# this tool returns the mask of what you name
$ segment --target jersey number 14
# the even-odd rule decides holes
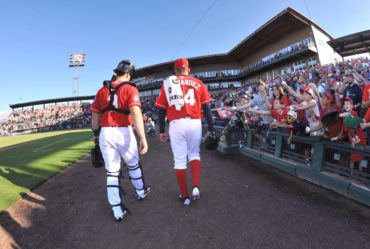
[[[188,90],[184,97],[184,103],[191,105],[189,106],[194,106],[195,102],[194,92],[194,88],[193,90],[192,88]]]

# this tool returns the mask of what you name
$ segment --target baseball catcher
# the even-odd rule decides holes
[[[125,214],[129,212],[122,200],[123,189],[120,184],[121,172],[121,159],[122,157],[129,171],[131,182],[135,189],[137,199],[142,200],[150,193],[150,187],[146,186],[144,179],[142,166],[139,162],[139,154],[145,154],[148,148],[144,128],[143,118],[140,107],[141,107],[140,99],[138,90],[134,84],[130,82],[131,77],[135,70],[134,64],[127,60],[122,60],[114,70],[115,75],[113,76],[111,81],[105,81],[102,88],[99,89],[91,106],[92,116],[92,128],[94,132],[94,140],[99,143],[102,155],[104,163],[106,171],[107,189],[108,200],[113,212],[114,218],[118,221],[122,220]],[[136,138],[133,131],[132,124],[133,124],[140,140],[138,149]]]

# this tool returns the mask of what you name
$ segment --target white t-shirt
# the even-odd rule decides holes
[[[309,102],[305,101],[301,103],[305,106],[306,106],[312,103],[315,103],[315,106],[311,108],[306,109],[305,111],[305,115],[308,121],[309,125],[309,126],[311,129],[317,127],[320,123],[319,119],[320,115],[319,109],[317,104],[316,100],[313,99]]]

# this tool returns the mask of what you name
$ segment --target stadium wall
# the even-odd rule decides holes
[[[240,147],[237,140],[239,130],[235,129],[225,135],[222,127],[216,127],[218,133],[221,137],[217,151],[227,154],[233,153],[241,154],[259,161],[297,177],[344,195],[365,205],[370,207],[370,174],[367,167],[370,167],[370,147],[358,145],[354,149],[350,144],[324,141],[317,137],[307,137],[293,136],[292,143],[296,147],[293,149],[285,143],[289,134],[278,132],[270,132],[271,139],[262,144],[255,138],[252,130],[247,130],[246,145]],[[364,156],[359,167],[361,169],[352,170],[342,165],[347,162],[349,153],[358,153]],[[310,164],[305,163],[302,159],[303,152],[298,149],[311,148],[313,152],[310,158]],[[206,125],[203,129],[206,130]]]
[[[323,65],[343,61],[343,58],[337,53],[334,50],[327,42],[331,40],[330,39],[329,37],[314,26],[312,25],[311,27],[313,32],[317,50],[318,50],[318,56],[320,64]]]
[[[247,57],[242,60],[241,65],[243,67],[245,67],[256,62],[269,55],[289,46],[290,45],[297,42],[303,41],[305,38],[312,37],[312,33],[310,28],[308,27],[307,27],[292,33],[286,34],[282,39],[275,41],[271,42],[271,44],[259,50]]]
[[[192,74],[195,74],[203,72],[212,71],[218,71],[236,69],[240,69],[241,65],[240,64],[235,62],[236,63],[221,63],[205,65],[200,66],[196,67],[192,67],[190,64]]]

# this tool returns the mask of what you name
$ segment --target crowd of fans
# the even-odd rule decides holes
[[[0,124],[0,135],[3,136],[11,135],[15,133],[28,132],[32,132],[67,129],[78,128],[89,126],[91,122],[91,117],[90,104],[86,103],[81,104],[65,105],[51,105],[45,108],[35,109],[36,108],[31,108],[19,110],[14,110],[3,123]]]
[[[335,64],[320,66],[316,65],[310,70],[301,69],[291,73],[285,72],[270,79],[262,79],[258,82],[239,89],[223,91],[213,95],[213,106],[216,110],[217,122],[228,121],[233,116],[235,122],[243,121],[247,127],[261,131],[271,129],[291,133],[287,143],[291,143],[292,135],[311,136],[319,136],[332,141],[347,141],[353,146],[360,144],[365,145],[369,144],[370,139],[370,58],[358,58]],[[362,155],[351,153],[351,164],[363,159]]]
[[[213,93],[211,106],[215,111],[217,123],[225,125],[229,121],[234,110],[242,113],[243,121],[246,126],[253,129],[279,129],[296,135],[309,136],[320,136],[332,140],[348,141],[353,145],[359,144],[366,145],[370,140],[370,83],[370,58],[358,58],[338,63],[322,66],[314,66],[308,70],[302,69],[292,72],[284,72],[269,79],[261,79],[257,82],[249,82],[238,88],[226,89]],[[51,105],[45,108],[35,109],[14,110],[0,126],[0,135],[10,135],[15,132],[34,130],[32,131],[75,128],[89,126],[91,120],[90,103],[68,105]],[[157,111],[154,105],[156,96],[146,96],[141,98],[143,113],[155,120]]]
[[[156,107],[155,109],[154,103],[155,105],[156,97],[158,96],[145,96],[140,98],[142,107],[142,111],[144,114],[148,114],[150,116],[157,116],[158,111]]]

